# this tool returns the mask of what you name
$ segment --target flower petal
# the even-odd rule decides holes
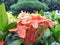
[[[31,23],[34,28],[38,28],[38,20],[32,20],[32,22]]]
[[[17,32],[19,37],[24,38],[25,38],[26,32],[26,30],[21,29]]]

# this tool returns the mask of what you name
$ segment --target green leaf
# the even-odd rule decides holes
[[[7,33],[8,32],[4,32],[0,31],[0,39],[4,39]]]
[[[23,44],[23,40],[16,40],[11,43],[8,45],[21,45],[22,42]]]
[[[17,22],[14,22],[10,23],[7,27],[7,29],[10,29],[18,27],[17,26]]]
[[[60,30],[60,25],[56,25],[55,29],[55,33],[56,32]]]
[[[56,19],[60,25],[60,16],[59,14],[56,18]]]
[[[56,25],[54,32],[54,35],[58,38],[60,38],[60,25]]]
[[[56,14],[56,12],[54,11],[52,11],[51,16],[53,18],[55,18]]]
[[[35,14],[38,14],[38,11],[36,11]]]
[[[44,38],[47,38],[52,35],[50,29],[49,31],[49,27],[44,34]]]
[[[5,9],[5,5],[3,4],[1,4],[0,7],[0,30],[4,31],[6,26],[7,26],[8,22],[8,17]]]
[[[41,14],[43,17],[44,15],[44,11],[42,10],[38,13]]]
[[[58,38],[60,38],[60,31],[59,31],[55,33],[55,36]]]

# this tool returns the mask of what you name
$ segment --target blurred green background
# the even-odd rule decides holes
[[[60,0],[0,0],[0,4],[3,3],[5,3],[6,7],[7,12],[8,11],[12,11],[14,13],[12,14],[17,14],[21,12],[21,10],[29,12],[40,11],[41,9],[45,11],[51,11],[56,10],[60,10]]]

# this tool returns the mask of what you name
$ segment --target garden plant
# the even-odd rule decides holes
[[[13,16],[9,11],[8,13],[5,9],[5,5],[3,4],[1,4],[0,7],[0,45],[60,45],[60,15],[58,15],[54,12],[56,11],[52,11],[49,15],[45,15],[44,11],[43,10],[35,12],[36,13],[30,13],[21,11],[21,14],[20,12],[18,16]]]

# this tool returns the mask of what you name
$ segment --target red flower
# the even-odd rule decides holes
[[[0,45],[4,45],[4,41],[2,40],[0,40]]]
[[[31,42],[35,42],[40,38],[41,38],[44,33],[48,27],[48,26],[53,27],[53,26],[55,23],[48,19],[47,19],[44,17],[38,14],[37,15],[35,14],[29,14],[29,16],[25,17],[27,16],[20,17],[17,21],[17,28],[15,28],[9,31],[17,31],[17,33],[19,37],[24,39],[24,44],[30,43]],[[42,33],[40,34],[38,30],[36,29],[40,27],[38,26],[42,26],[46,25],[46,27],[44,28]]]

